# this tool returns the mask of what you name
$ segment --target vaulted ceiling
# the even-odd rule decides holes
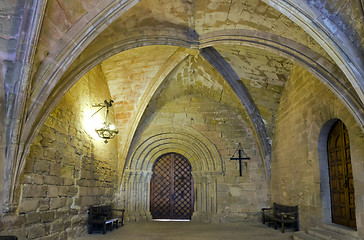
[[[126,146],[122,155],[126,156],[131,139],[148,104],[153,95],[168,75],[179,65],[188,60],[190,55],[199,60],[195,70],[205,71],[207,65],[215,69],[216,73],[225,80],[244,108],[262,148],[269,152],[269,140],[272,136],[281,95],[294,64],[301,65],[323,82],[341,98],[351,109],[362,111],[363,106],[361,93],[346,76],[346,72],[339,66],[336,57],[329,53],[323,43],[325,39],[318,41],[312,37],[312,30],[295,23],[301,21],[296,17],[293,9],[282,9],[279,1],[247,0],[206,0],[186,1],[154,0],[132,1],[119,5],[93,0],[54,1],[50,0],[47,5],[35,56],[32,78],[32,91],[29,109],[36,109],[31,102],[44,102],[43,109],[50,108],[84,74],[94,66],[100,65],[115,103],[116,120],[120,133],[121,144]],[[334,22],[341,32],[350,29],[352,34],[346,37],[357,47],[358,53],[352,57],[360,60],[363,44],[363,25],[357,22],[362,13],[358,5],[361,1],[328,1],[307,1],[303,6],[314,8],[305,10]],[[117,8],[123,9],[117,14],[105,17],[99,14],[112,12]],[[88,38],[79,39],[77,33],[82,32]],[[104,27],[94,31],[102,21]],[[52,67],[64,69],[52,72]],[[38,97],[45,93],[47,98]]]

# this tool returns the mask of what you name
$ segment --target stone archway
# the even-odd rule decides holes
[[[192,173],[194,184],[194,212],[192,216],[192,221],[210,221],[217,210],[217,200],[216,196],[217,186],[217,177],[224,174],[224,167],[222,159],[219,152],[214,144],[206,137],[199,132],[193,129],[186,128],[181,131],[174,129],[162,129],[158,132],[149,133],[142,139],[135,144],[128,158],[128,162],[125,168],[122,181],[121,196],[124,200],[124,204],[127,212],[131,214],[126,217],[131,221],[148,220],[152,218],[149,205],[150,199],[150,182],[153,174],[152,169],[153,165],[161,155],[172,152],[185,156],[190,162],[193,170]]]

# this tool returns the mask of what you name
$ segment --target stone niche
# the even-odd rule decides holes
[[[32,238],[53,237],[63,239],[78,236],[85,232],[87,223],[87,210],[90,205],[110,203],[114,200],[117,178],[116,167],[116,140],[106,144],[96,136],[94,129],[90,128],[98,115],[90,116],[98,109],[92,108],[92,104],[99,103],[110,98],[110,93],[99,66],[96,66],[74,85],[61,100],[47,119],[37,135],[27,157],[26,165],[18,187],[19,205],[15,215],[2,218],[0,235],[17,235],[19,239]],[[111,110],[111,118],[115,116]]]
[[[192,216],[192,221],[219,222],[246,221],[257,221],[260,209],[269,204],[269,196],[268,183],[263,162],[260,156],[256,141],[248,124],[247,117],[238,99],[229,87],[224,84],[224,80],[201,58],[191,56],[178,66],[165,81],[152,99],[143,116],[130,149],[122,181],[121,200],[125,206],[128,221],[138,221],[150,219],[150,180],[152,176],[153,163],[164,153],[175,152],[184,155],[191,163],[194,183],[194,212]],[[251,159],[247,164],[243,164],[243,177],[239,176],[238,162],[229,160],[238,147],[239,142]]]

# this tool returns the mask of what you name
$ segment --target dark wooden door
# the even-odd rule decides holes
[[[153,167],[153,173],[151,181],[151,193],[150,208],[153,219],[191,219],[193,211],[193,180],[191,172],[192,168],[188,160],[182,155],[175,153],[167,153],[169,154],[162,155],[155,163]]]
[[[350,151],[350,146],[349,139],[346,127],[341,121],[337,121],[330,131],[328,142],[328,159],[330,186],[331,203],[332,221],[335,223],[356,228],[355,205],[354,189]]]

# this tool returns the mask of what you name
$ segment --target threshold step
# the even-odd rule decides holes
[[[346,236],[350,236],[358,239],[358,234],[357,230],[348,227],[335,224],[325,224],[321,226],[323,227],[321,228],[331,231],[336,232],[342,234]]]
[[[316,227],[318,228],[311,228],[308,230],[308,234],[312,236],[319,238],[317,239],[338,240],[358,240],[358,239],[353,237],[344,235],[339,233],[320,228]]]

